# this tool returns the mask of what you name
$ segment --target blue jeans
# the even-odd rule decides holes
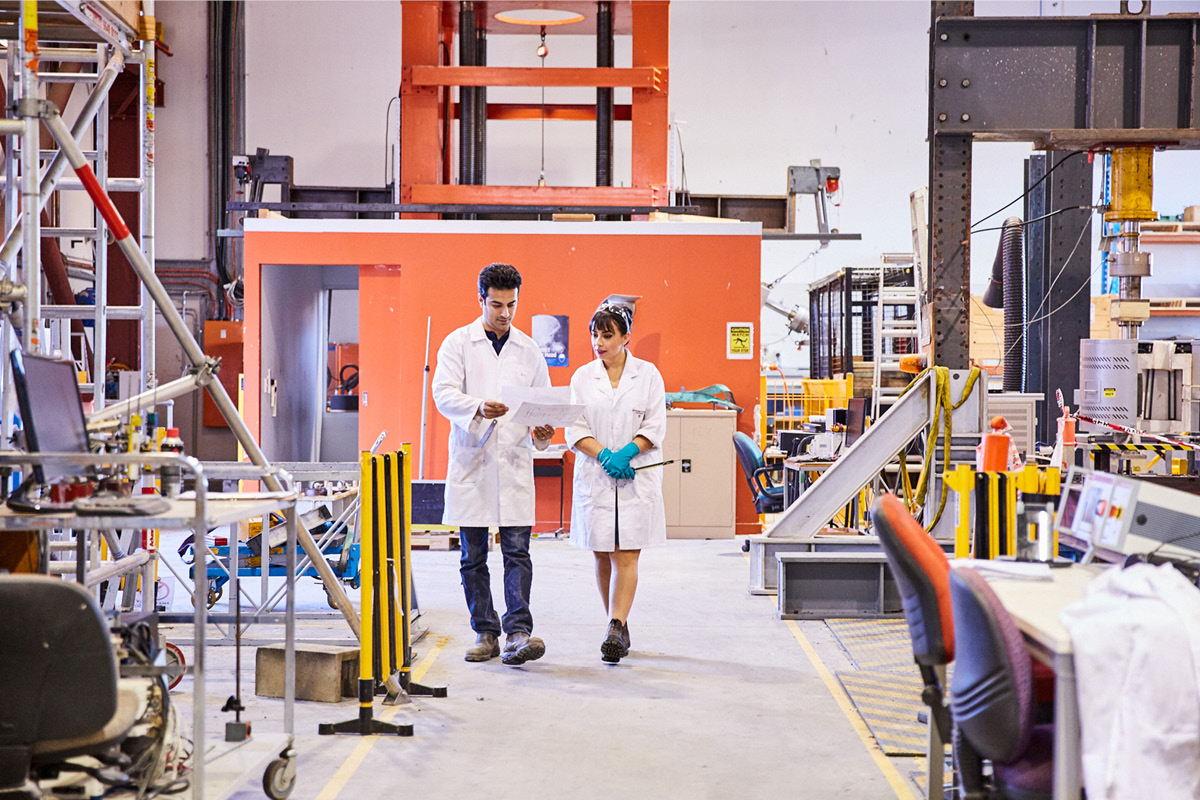
[[[495,633],[532,632],[533,622],[529,604],[533,571],[529,550],[531,526],[499,527],[504,576],[504,592],[506,608],[502,624],[493,606],[489,571],[487,566],[488,544],[488,529],[481,527],[461,527],[460,532],[461,550],[460,569],[466,602],[471,614],[471,627],[477,633]]]

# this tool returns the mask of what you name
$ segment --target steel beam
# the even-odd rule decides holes
[[[974,2],[934,2],[931,7],[928,139],[930,146],[929,189],[928,262],[925,266],[928,297],[923,298],[933,333],[931,361],[952,368],[964,368],[969,365],[970,221],[971,136],[938,136],[940,111],[935,110],[934,98],[940,81],[935,64],[945,41],[935,33],[942,18],[970,19],[974,11]]]
[[[978,18],[935,13],[931,33],[932,40],[930,100],[935,134],[970,135],[981,141],[1034,141],[1038,147],[1085,149],[1124,140],[1127,133],[1139,133],[1162,145],[1188,147],[1200,146],[1200,64],[1197,59],[1197,37],[1200,32],[1200,14],[1174,14],[1162,16],[1103,15],[1059,18],[1027,17]]]
[[[926,284],[929,288],[933,338],[933,357],[937,364],[955,369],[966,369],[969,365],[970,239],[972,141],[970,136],[931,136],[930,181],[929,266]]]
[[[1080,210],[1066,212],[1026,226],[1026,318],[1028,322],[1025,391],[1043,393],[1045,398],[1038,408],[1038,437],[1044,440],[1053,434],[1057,412],[1053,398],[1057,389],[1062,389],[1065,398],[1072,398],[1079,383],[1079,369],[1065,369],[1060,366],[1080,364],[1080,340],[1089,337],[1092,265],[1091,238],[1092,212]],[[1026,187],[1032,187],[1052,169],[1048,177],[1028,193],[1024,209],[1025,219],[1033,219],[1058,210],[1092,204],[1092,164],[1088,158],[1077,155],[1053,153],[1047,156],[1035,155],[1026,161]]]

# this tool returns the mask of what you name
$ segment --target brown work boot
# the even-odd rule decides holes
[[[478,634],[476,641],[466,652],[465,660],[469,662],[484,662],[500,655],[500,648],[497,634],[486,632]]]
[[[610,621],[606,637],[601,645],[602,660],[608,663],[617,663],[623,657],[628,655],[628,649],[625,628],[621,621],[614,619]]]
[[[502,658],[503,663],[509,665],[520,665],[527,662],[539,659],[545,652],[545,644],[540,638],[532,636],[528,633],[518,631],[507,635],[504,651]]]

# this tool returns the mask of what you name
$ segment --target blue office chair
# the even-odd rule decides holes
[[[955,669],[951,681],[951,708],[955,729],[954,751],[957,771],[965,800],[1000,798],[1008,800],[1051,800],[1053,784],[1053,725],[1035,725],[1035,698],[1033,666],[1022,636],[1010,614],[979,572],[969,568],[950,570],[950,589],[955,631]],[[983,759],[992,761],[992,787],[984,782]]]
[[[781,467],[770,468],[765,465],[762,453],[750,436],[739,431],[734,433],[733,439],[738,460],[748,484],[754,496],[755,508],[758,513],[777,513],[784,510],[784,488],[782,483],[777,484],[772,477],[772,473],[781,474]]]
[[[0,797],[37,797],[36,780],[39,769],[60,763],[69,757],[85,754],[96,756],[109,764],[120,760],[114,749],[137,721],[138,694],[118,688],[117,666],[108,628],[93,598],[77,584],[39,575],[0,575],[0,700]]]

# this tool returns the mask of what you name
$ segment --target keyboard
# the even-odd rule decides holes
[[[167,512],[171,507],[171,503],[167,499],[153,495],[127,496],[116,494],[99,494],[86,498],[82,498],[74,501],[73,508],[77,514],[91,516],[148,516]]]

